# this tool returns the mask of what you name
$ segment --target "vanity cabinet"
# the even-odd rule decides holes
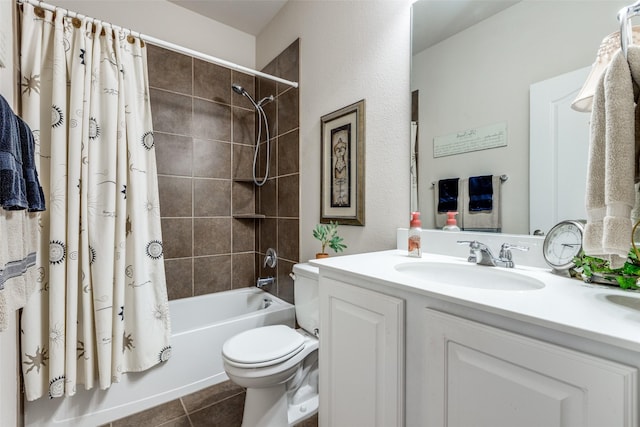
[[[426,364],[424,405],[426,406],[426,426],[468,427],[497,426],[631,426],[634,421],[636,374],[637,369],[592,356],[430,309],[425,309],[424,324]]]
[[[639,427],[637,373],[640,366],[640,354],[594,339],[572,334],[568,329],[558,330],[528,322],[522,317],[513,318],[491,312],[478,305],[469,306],[460,300],[399,287],[380,279],[320,267],[320,426],[325,427],[445,427],[513,427],[594,426]]]
[[[404,426],[404,301],[399,298],[376,292],[331,278],[322,278],[320,288],[320,347],[319,351],[320,425],[324,427],[352,427],[356,426],[381,427]]]

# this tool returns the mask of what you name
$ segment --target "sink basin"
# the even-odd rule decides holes
[[[640,299],[638,298],[631,297],[619,295],[608,295],[604,298],[610,302],[622,306],[635,310],[640,311]]]
[[[544,288],[545,284],[541,281],[518,273],[498,268],[471,264],[459,264],[440,262],[415,262],[400,264],[394,267],[398,272],[416,279],[433,281],[442,284],[479,289],[519,291],[526,290],[534,290]]]

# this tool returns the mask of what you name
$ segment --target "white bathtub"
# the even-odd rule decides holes
[[[230,337],[242,331],[264,325],[279,324],[294,326],[294,306],[254,287],[235,290],[171,301],[170,308],[172,327],[172,356],[167,362],[142,373],[130,373],[124,376],[121,382],[114,384],[107,390],[84,390],[80,384],[76,396],[53,399],[46,397],[25,404],[25,426],[54,426],[95,427],[194,392],[228,379],[224,371],[221,355],[222,344]]]

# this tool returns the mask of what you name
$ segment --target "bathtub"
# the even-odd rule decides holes
[[[230,337],[242,331],[264,325],[283,324],[294,327],[294,306],[257,288],[244,288],[169,302],[172,326],[172,356],[168,361],[145,372],[124,374],[121,383],[115,383],[106,391],[94,389],[86,391],[79,384],[76,396],[51,399],[44,397],[32,402],[25,402],[25,426],[79,426],[95,427],[197,391],[224,381],[228,379],[224,371],[221,354],[222,345]]]

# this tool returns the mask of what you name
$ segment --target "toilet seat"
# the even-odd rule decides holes
[[[227,340],[223,346],[222,354],[226,362],[230,365],[243,368],[255,368],[271,366],[282,362],[294,356],[303,350],[305,342],[304,337],[293,329],[284,325],[273,325],[253,329],[245,331]]]

